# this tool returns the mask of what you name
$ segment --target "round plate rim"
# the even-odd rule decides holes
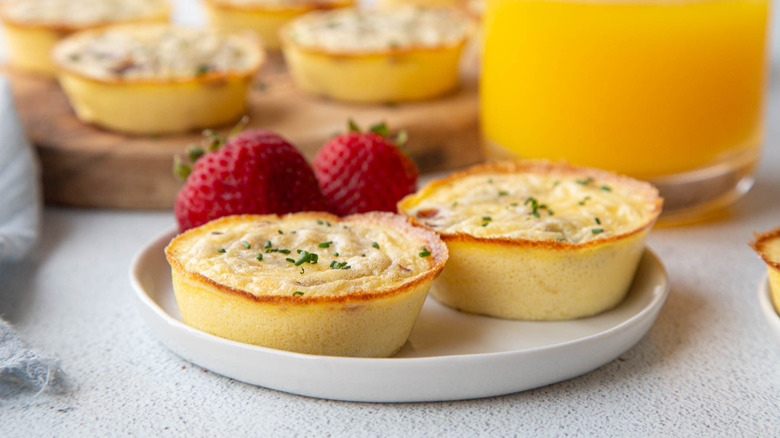
[[[778,336],[778,340],[780,341],[780,317],[773,304],[771,297],[771,289],[768,274],[765,274],[762,280],[759,284],[758,291],[758,299],[762,314],[773,329],[774,329]]]

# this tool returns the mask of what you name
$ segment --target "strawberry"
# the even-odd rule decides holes
[[[406,195],[415,191],[418,172],[413,162],[388,135],[387,127],[383,124],[373,126],[369,132],[361,132],[354,122],[350,121],[350,132],[336,136],[324,145],[316,155],[313,164],[314,171],[332,212],[342,215],[372,211],[397,211],[396,203]],[[396,141],[400,143],[405,141],[405,133],[401,133]]]
[[[175,165],[175,170],[186,177],[186,183],[177,195],[174,208],[176,219],[182,231],[201,225],[216,218],[233,214],[282,214],[300,211],[325,211],[326,203],[312,170],[301,154],[286,140],[273,132],[262,130],[252,130],[236,135],[222,147],[217,136],[212,133],[211,152],[205,153],[199,148],[191,149],[190,154],[195,164],[191,171],[181,161]]]

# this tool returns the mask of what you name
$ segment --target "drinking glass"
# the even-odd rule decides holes
[[[486,155],[490,158],[522,157],[564,160],[576,164],[611,170],[655,183],[665,200],[665,218],[671,220],[686,220],[727,205],[751,188],[763,138],[764,106],[768,73],[768,24],[769,0],[487,0],[481,80],[481,121]]]

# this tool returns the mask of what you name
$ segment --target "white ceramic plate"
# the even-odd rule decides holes
[[[773,305],[771,297],[770,286],[767,275],[764,280],[760,283],[759,292],[759,302],[762,312],[778,342],[780,343],[780,318]]]
[[[517,392],[561,381],[581,375],[610,362],[637,343],[651,327],[668,295],[668,283],[664,267],[653,253],[646,250],[631,288],[625,300],[616,308],[593,317],[563,322],[531,322],[511,321],[461,313],[441,305],[430,297],[426,302],[408,342],[395,357],[383,359],[318,356],[287,352],[230,341],[194,329],[182,323],[174,298],[169,267],[162,251],[174,234],[169,232],[150,243],[135,256],[130,274],[143,316],[165,345],[185,359],[212,371],[247,383],[306,396],[351,401],[384,402],[439,401],[494,396]]]

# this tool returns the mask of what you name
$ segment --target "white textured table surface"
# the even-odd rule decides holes
[[[757,291],[766,269],[747,244],[754,232],[780,225],[780,87],[775,76],[768,118],[768,138],[758,179],[752,191],[718,221],[687,227],[654,229],[648,243],[666,265],[672,286],[670,296],[650,334],[617,360],[579,378],[513,395],[469,401],[416,404],[361,404],[312,399],[243,384],[206,371],[179,358],[164,347],[142,321],[134,303],[127,270],[133,256],[143,244],[174,224],[172,214],[46,208],[42,243],[28,261],[0,268],[0,310],[35,347],[57,354],[76,387],[64,396],[47,395],[0,401],[0,437],[53,436],[459,436],[496,435],[567,436],[780,436],[780,346],[770,333],[758,307]]]

